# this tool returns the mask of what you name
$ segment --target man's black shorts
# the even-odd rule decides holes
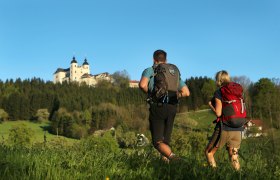
[[[150,116],[149,114],[150,129],[152,137],[153,144],[155,144],[160,141],[164,142],[164,143],[168,144],[170,143],[171,135],[173,127],[174,120],[177,110],[177,105],[167,104],[159,104],[155,103],[150,105]]]

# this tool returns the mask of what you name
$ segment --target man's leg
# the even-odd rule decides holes
[[[164,156],[168,158],[169,158],[169,157],[172,153],[171,148],[169,147],[170,146],[161,141],[160,141],[156,143],[156,149]]]
[[[171,152],[171,150],[168,144],[166,144],[164,137],[164,129],[165,125],[164,122],[166,118],[166,110],[165,106],[161,106],[159,107],[156,105],[152,106],[151,105],[150,112],[149,120],[150,122],[150,130],[151,132],[153,145],[161,154],[162,155],[167,158],[170,156]]]
[[[176,114],[177,110],[177,106],[176,105],[166,104],[165,108],[167,109],[164,111],[168,112],[167,118],[165,119],[164,124],[164,144],[169,147],[170,151],[168,151],[169,155],[168,156],[169,159],[173,159],[176,158],[177,160],[177,157],[172,151],[169,145],[169,144],[171,141],[171,136],[173,128],[174,121]]]

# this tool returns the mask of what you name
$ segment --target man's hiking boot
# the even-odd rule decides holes
[[[181,159],[181,158],[173,153],[172,152],[168,159],[173,162],[178,161],[182,160]]]
[[[161,158],[162,161],[168,164],[171,162],[176,162],[181,160],[181,158],[173,153],[171,153],[171,154],[168,158],[162,155]]]
[[[166,157],[165,156],[161,156],[161,160],[165,163],[168,164],[170,160]]]

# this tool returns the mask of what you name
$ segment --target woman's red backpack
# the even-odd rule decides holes
[[[238,128],[243,126],[246,122],[246,110],[243,95],[243,89],[241,85],[237,83],[233,82],[231,82],[226,85],[221,87],[222,101],[222,119],[223,123],[230,127],[234,128]]]

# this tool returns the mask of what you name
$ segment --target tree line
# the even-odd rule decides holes
[[[37,78],[23,80],[19,79],[13,80],[0,81],[0,121],[13,120],[30,120],[38,122],[45,120],[51,120],[51,132],[70,137],[81,138],[93,133],[97,130],[118,127],[125,131],[131,130],[144,131],[148,129],[148,107],[146,103],[146,95],[137,88],[128,88],[129,77],[124,73],[120,72],[115,73],[116,80],[113,84],[103,81],[97,84],[96,87],[91,87],[84,84],[68,83],[57,84]],[[269,127],[280,128],[280,86],[279,79],[273,79],[263,78],[255,83],[251,82],[246,76],[233,77],[233,81],[240,83],[244,89],[245,100],[247,105],[248,118],[258,118],[266,122]],[[178,111],[181,112],[208,108],[207,104],[216,89],[215,81],[208,77],[192,77],[185,80],[191,92],[191,96],[180,100]]]

